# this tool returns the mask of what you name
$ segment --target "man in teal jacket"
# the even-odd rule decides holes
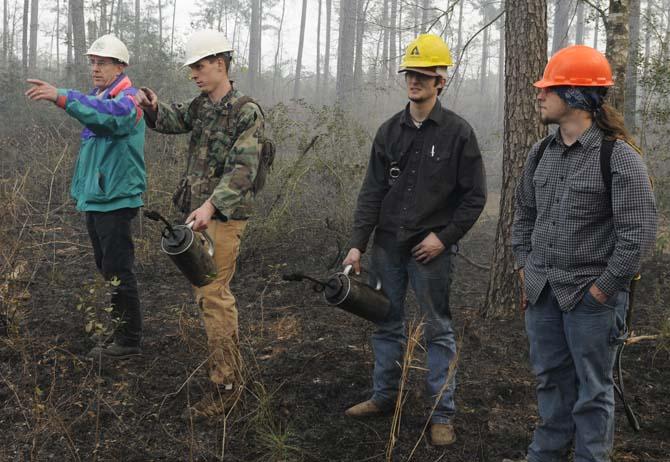
[[[85,213],[88,232],[92,242],[96,264],[106,280],[110,281],[115,329],[112,343],[92,349],[88,356],[122,358],[141,353],[142,319],[136,279],[133,269],[134,249],[131,231],[131,222],[143,204],[141,195],[146,189],[144,154],[145,124],[142,111],[134,100],[137,92],[124,72],[129,60],[127,47],[114,35],[105,35],[96,40],[87,52],[94,88],[88,95],[69,89],[58,89],[48,83],[34,79],[27,80],[33,86],[25,93],[30,99],[52,101],[85,126],[81,136],[81,144],[72,182],[71,193],[77,204],[77,209]]]

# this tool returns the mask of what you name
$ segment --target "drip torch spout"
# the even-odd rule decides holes
[[[331,282],[325,282],[304,274],[300,273],[291,273],[282,275],[282,279],[286,281],[299,282],[304,280],[308,280],[314,283],[313,288],[314,292],[323,292],[326,288],[331,286]]]
[[[145,217],[154,221],[161,221],[165,224],[167,229],[169,233],[173,238],[176,237],[174,230],[172,226],[159,212],[152,210],[144,210],[143,214]]]

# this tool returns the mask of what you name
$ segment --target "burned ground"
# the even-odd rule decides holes
[[[157,250],[157,227],[144,221],[137,229],[138,272],[144,309],[145,335],[143,356],[125,361],[97,363],[84,358],[94,343],[86,332],[87,323],[105,317],[86,313],[86,306],[100,307],[106,302],[105,287],[97,277],[79,215],[64,214],[47,259],[38,264],[34,275],[28,268],[16,276],[16,282],[31,280],[26,292],[14,290],[15,322],[0,340],[0,460],[197,461],[385,461],[391,430],[391,416],[358,421],[344,417],[343,410],[370,395],[372,358],[369,340],[373,325],[328,305],[307,284],[282,282],[281,273],[298,269],[325,276],[338,250],[329,243],[328,227],[304,230],[286,239],[254,248],[244,247],[232,288],[238,299],[246,382],[241,398],[227,417],[198,423],[181,417],[187,403],[198,399],[207,381],[203,360],[206,354],[204,333],[187,283]],[[431,407],[423,392],[424,371],[417,367],[410,371],[400,429],[391,460],[489,462],[523,455],[537,417],[533,378],[529,370],[527,342],[521,318],[482,320],[477,312],[486,291],[487,273],[456,257],[451,304],[459,340],[456,430],[458,441],[448,449],[431,448],[422,432]],[[627,347],[624,364],[627,394],[640,419],[642,430],[634,434],[618,405],[614,462],[670,462],[670,416],[668,351],[658,350],[655,342],[643,342]],[[667,257],[648,261],[639,287],[634,321],[636,333],[658,333],[669,296]],[[485,264],[490,251],[495,221],[483,219],[462,244],[462,252]],[[424,364],[419,347],[413,366]],[[415,312],[410,296],[409,322]]]

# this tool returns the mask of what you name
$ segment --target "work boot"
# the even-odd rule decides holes
[[[138,346],[124,346],[112,341],[110,344],[97,346],[91,349],[87,355],[89,358],[96,359],[103,357],[113,359],[125,359],[133,356],[137,356],[141,354],[141,348]]]
[[[189,420],[192,418],[195,420],[201,420],[216,417],[222,415],[234,405],[239,394],[239,390],[234,389],[232,384],[215,386],[213,391],[208,392],[197,402],[186,408],[182,414],[182,420]]]
[[[435,423],[431,425],[431,442],[433,446],[445,446],[453,444],[456,440],[454,428],[452,424],[446,423]]]
[[[380,415],[386,413],[380,407],[371,400],[368,400],[352,406],[345,411],[345,415],[351,417],[360,418]]]

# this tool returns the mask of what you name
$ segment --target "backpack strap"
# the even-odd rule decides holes
[[[612,183],[611,160],[613,150],[616,140],[603,139],[600,151],[600,167],[602,179],[610,196],[611,196]]]
[[[248,103],[252,103],[256,105],[264,118],[264,114],[262,109],[254,99],[246,95],[244,95],[237,99],[233,104],[227,117],[226,122],[226,128],[229,133],[232,134],[234,128],[234,124],[237,118],[242,107]]]
[[[537,154],[535,160],[535,168],[537,168],[542,157],[547,148],[550,143],[554,138],[554,137],[553,133],[543,139],[539,146]]]

